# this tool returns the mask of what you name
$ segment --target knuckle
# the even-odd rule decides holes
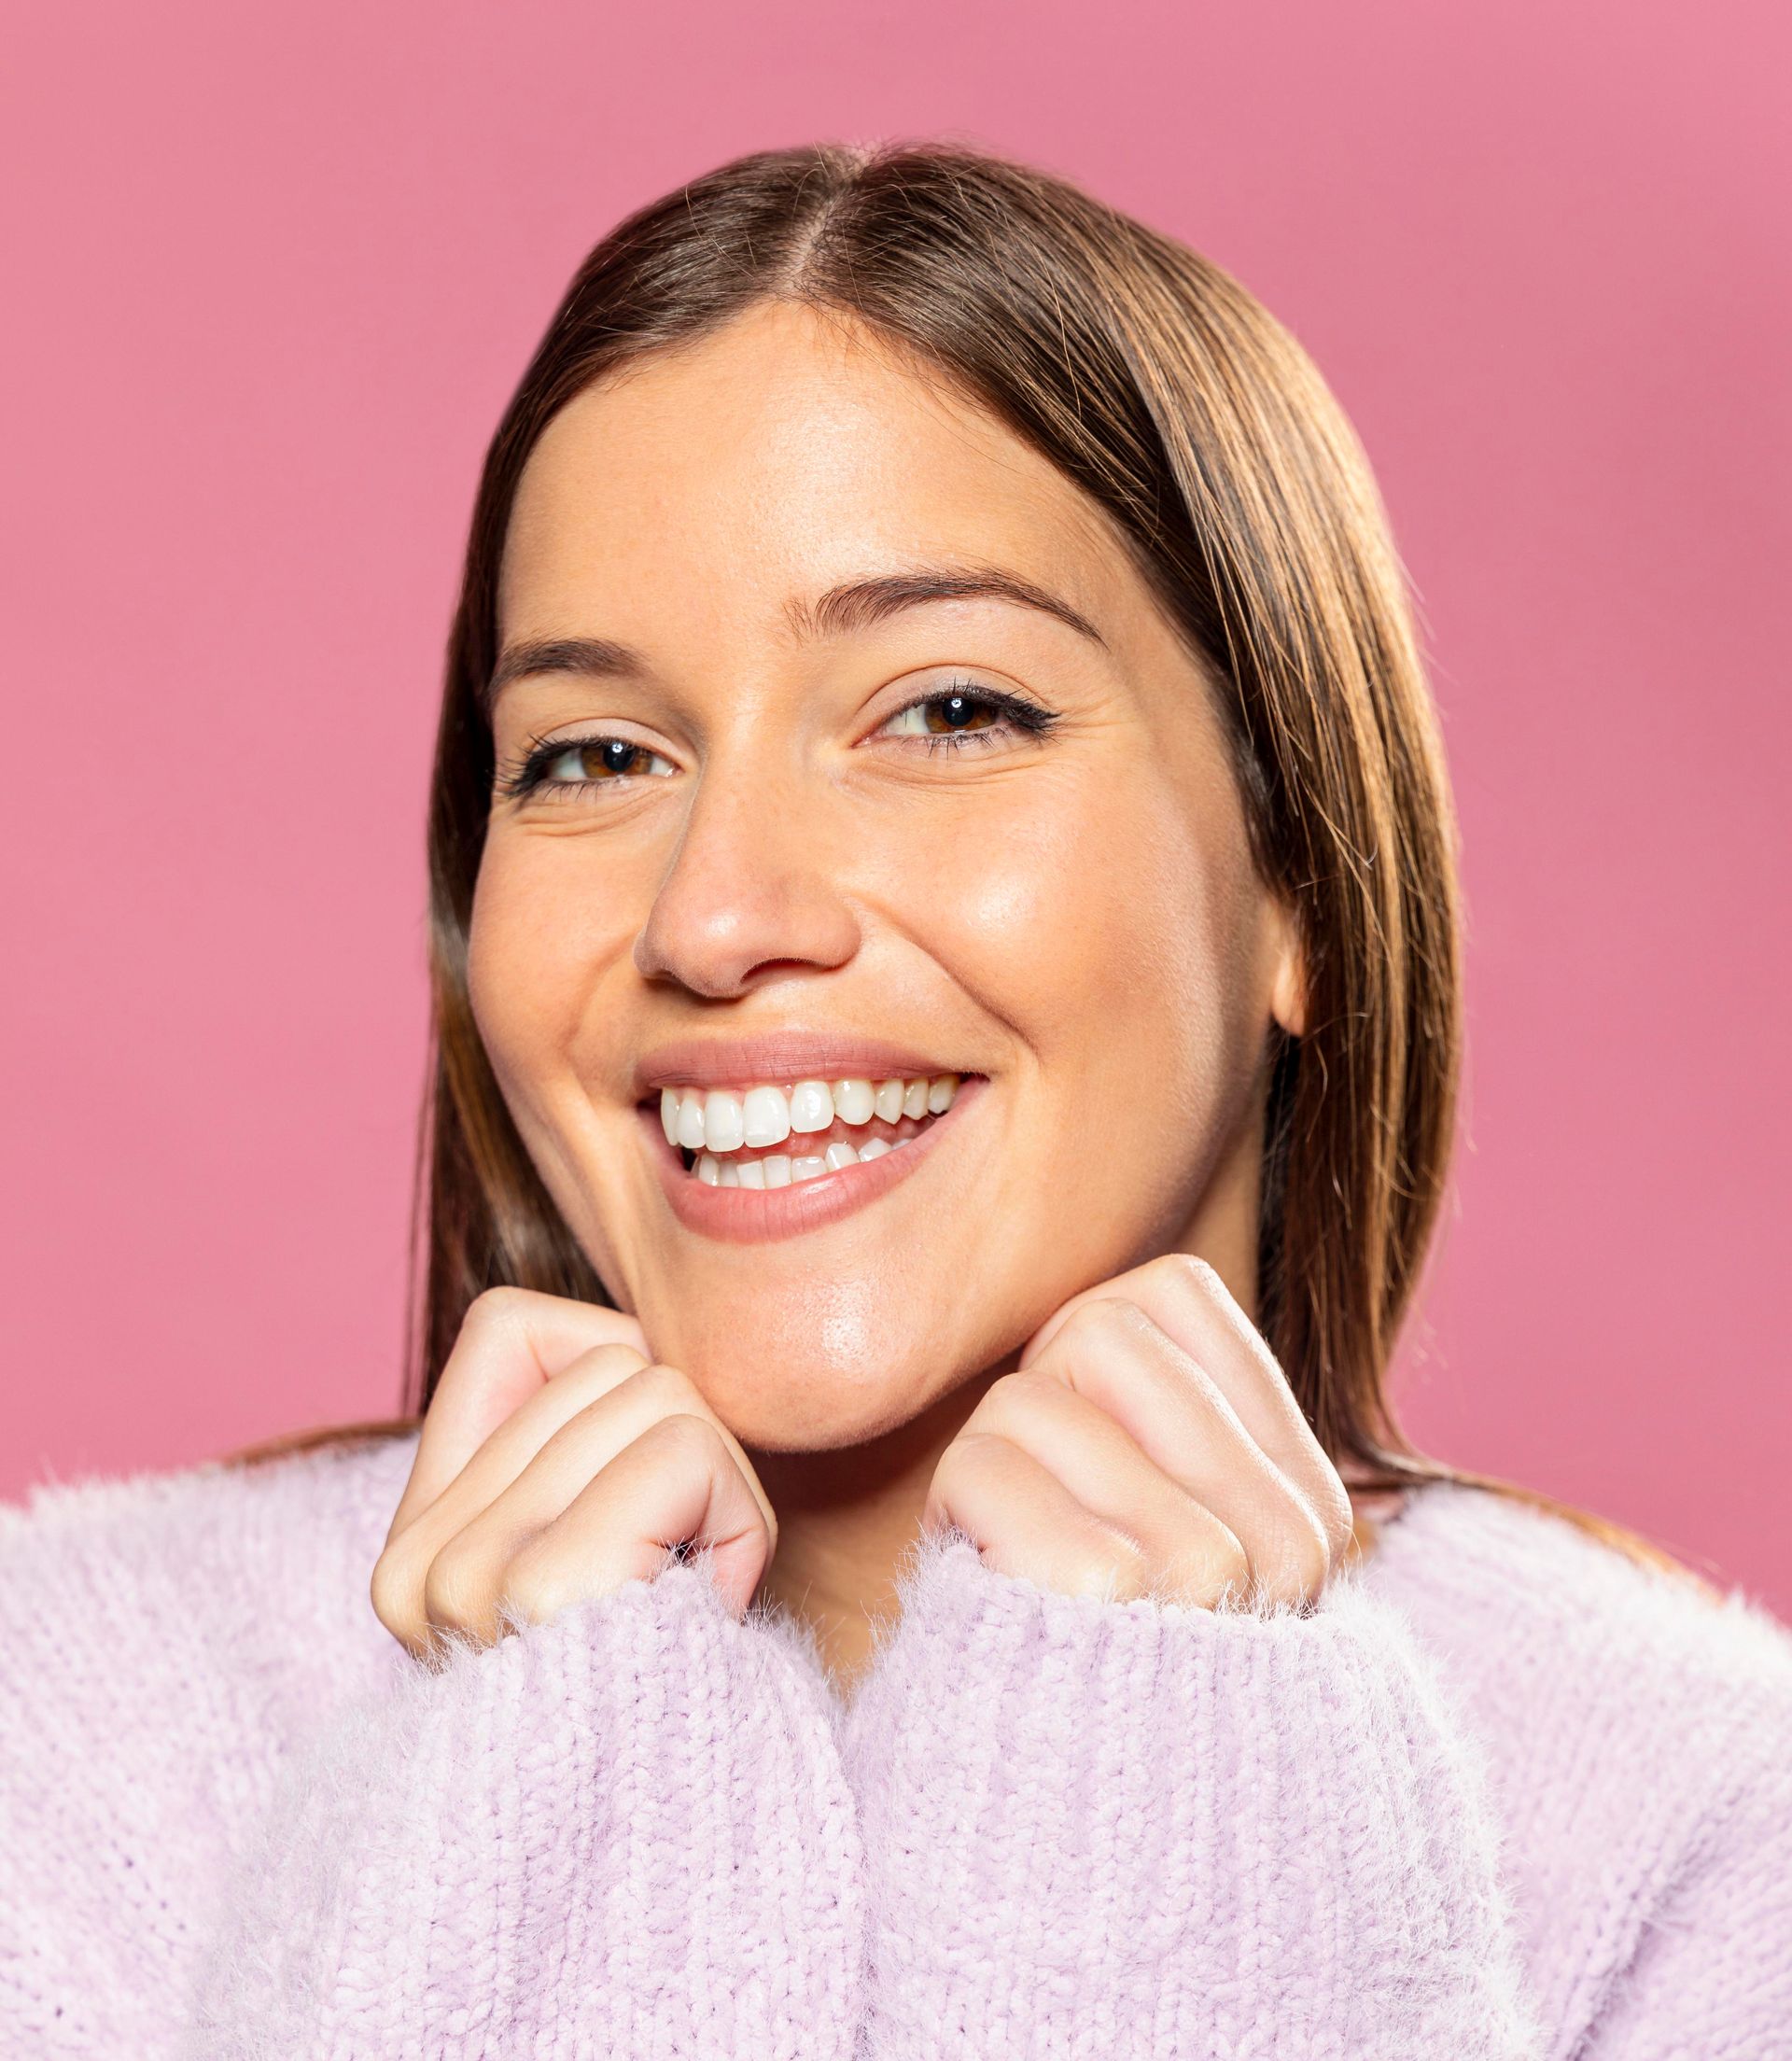
[[[1291,1592],[1291,1601],[1317,1594],[1329,1577],[1333,1559],[1331,1544],[1319,1519],[1304,1502],[1291,1494],[1288,1520],[1283,1532],[1284,1556],[1283,1588]]]
[[[480,1583],[474,1563],[468,1554],[445,1550],[438,1555],[426,1575],[424,1586],[425,1615],[429,1624],[446,1629],[468,1629],[481,1615]]]
[[[659,1419],[642,1437],[666,1448],[674,1456],[688,1456],[693,1460],[707,1462],[718,1456],[727,1456],[727,1447],[712,1419],[684,1410],[674,1410]]]
[[[610,1342],[589,1349],[563,1371],[553,1378],[553,1386],[569,1398],[583,1398],[580,1409],[561,1426],[562,1433],[590,1409],[614,1395],[634,1392],[633,1385],[646,1367],[645,1356],[623,1342]]]
[[[1136,1305],[1117,1297],[1102,1296],[1081,1304],[1066,1317],[1054,1342],[1080,1350],[1112,1339],[1141,1314]]]
[[[504,1585],[504,1603],[506,1610],[526,1623],[543,1624],[559,1613],[571,1598],[566,1573],[551,1554],[536,1550],[521,1553],[509,1571]]]
[[[1221,1542],[1215,1557],[1215,1577],[1223,1591],[1230,1591],[1241,1595],[1247,1593],[1251,1586],[1253,1572],[1248,1555],[1237,1541]]]
[[[1310,1541],[1298,1563],[1306,1594],[1317,1594],[1331,1578],[1337,1556],[1323,1526],[1309,1519],[1310,1528],[1305,1535]]]
[[[1236,1533],[1211,1512],[1202,1511],[1206,1521],[1203,1527],[1202,1556],[1211,1582],[1218,1589],[1230,1587],[1241,1591],[1249,1586],[1253,1573],[1249,1554]]]
[[[462,1323],[462,1330],[483,1335],[507,1327],[524,1312],[531,1299],[530,1293],[510,1284],[497,1284],[483,1290],[469,1305]]]
[[[700,1400],[694,1384],[683,1371],[665,1363],[643,1361],[622,1385],[629,1390],[633,1397],[642,1400],[666,1417],[683,1413],[699,1414],[690,1407]],[[628,1347],[609,1348],[612,1351],[633,1351]]]
[[[1174,1253],[1162,1255],[1148,1263],[1147,1270],[1155,1272],[1159,1278],[1179,1287],[1207,1295],[1223,1286],[1218,1271],[1207,1260],[1187,1253]]]
[[[1022,1449],[999,1432],[966,1427],[948,1444],[933,1469],[930,1486],[929,1503],[962,1507],[1002,1503],[1015,1489],[1023,1467]]]
[[[632,1374],[646,1370],[649,1365],[646,1355],[625,1340],[609,1340],[588,1349],[575,1365],[588,1373],[596,1373],[606,1377],[623,1374]]]
[[[1049,1371],[1037,1365],[1010,1372],[991,1384],[977,1410],[978,1430],[989,1434],[1011,1414],[1029,1414],[1041,1410],[1064,1393],[1063,1384]]]
[[[1354,1535],[1355,1513],[1350,1492],[1336,1472],[1328,1465],[1323,1479],[1316,1486],[1309,1510],[1309,1519],[1317,1525],[1330,1559],[1340,1559],[1348,1550]]]
[[[374,1566],[370,1584],[370,1597],[376,1618],[388,1632],[408,1642],[415,1636],[414,1583],[405,1558],[390,1547],[381,1554]]]
[[[1112,1327],[1115,1304],[1112,1297],[1097,1297],[1082,1303],[1069,1314],[1058,1335],[1061,1339],[1076,1340],[1103,1335]]]
[[[1126,1600],[1142,1593],[1150,1581],[1151,1559],[1140,1542],[1118,1530],[1106,1533],[1099,1541],[1074,1558],[1070,1570],[1071,1593],[1100,1599]]]
[[[1007,1471],[1013,1465],[1015,1449],[1010,1440],[994,1430],[965,1428],[947,1446],[936,1466],[935,1477],[955,1480],[978,1478]]]

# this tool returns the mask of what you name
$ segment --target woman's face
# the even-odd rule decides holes
[[[749,1447],[820,1451],[876,1437],[1006,1357],[1069,1296],[1163,1251],[1197,1249],[1249,1292],[1266,1030],[1297,1007],[1298,975],[1281,913],[1253,875],[1240,804],[1208,691],[1099,509],[1013,433],[854,327],[790,304],[760,303],[700,344],[646,360],[565,407],[535,447],[518,489],[502,572],[495,729],[498,771],[470,934],[471,1002],[510,1111],[548,1188],[612,1295]]]

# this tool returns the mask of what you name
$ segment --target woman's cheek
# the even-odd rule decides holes
[[[592,989],[611,952],[606,930],[614,924],[616,896],[596,891],[588,854],[574,838],[493,834],[478,875],[469,938],[469,993],[477,1028],[511,1107],[552,1097],[553,1084],[567,1069]]]
[[[468,986],[474,1020],[507,1108],[538,1174],[605,1282],[617,1282],[616,1249],[609,1232],[619,1226],[614,1198],[606,1195],[605,1170],[615,1163],[596,1128],[600,1086],[620,1061],[600,1030],[614,1012],[607,1005],[617,975],[615,924],[620,897],[592,877],[594,853],[574,838],[519,836],[488,844],[478,879],[469,937]],[[632,931],[621,939],[624,963]]]
[[[1014,1032],[1024,1055],[1013,1108],[1027,1131],[1014,1158],[1016,1207],[1062,1219],[1040,1229],[1081,1265],[1128,1265],[1176,1234],[1197,1205],[1240,1118],[1261,1037],[1262,1004],[1252,991],[1256,934],[1253,880],[1241,823],[1189,810],[1185,793],[1134,779],[1122,810],[1102,780],[961,848],[944,847],[931,905],[952,913],[952,932],[936,932],[949,972]],[[1100,1255],[1079,1251],[1089,1238],[1100,1241]]]
[[[495,832],[488,839],[477,877],[468,938],[468,990],[474,1021],[487,1054],[509,1097],[512,1085],[529,1071],[528,1027],[541,1028],[537,988],[553,984],[540,959],[542,923],[531,914],[532,898],[523,891],[519,864],[505,842]]]
[[[1207,1016],[1214,982],[1229,966],[1236,862],[1219,838],[1207,849],[1183,799],[1134,785],[1122,809],[1105,780],[1090,779],[1028,790],[1025,806],[929,841],[920,862],[930,928],[945,967],[1043,1057],[1061,1044],[1066,1060],[1096,1038],[1112,1034],[1145,1035],[1149,1024],[1170,1049],[1179,1048],[1192,1011]]]

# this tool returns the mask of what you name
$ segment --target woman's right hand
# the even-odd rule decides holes
[[[744,1616],[777,1545],[777,1519],[745,1451],[681,1371],[650,1361],[640,1325],[620,1312],[514,1287],[484,1292],[470,1305],[425,1419],[414,1464],[371,1579],[372,1606],[381,1620],[418,1659],[434,1659],[446,1633],[491,1646],[511,1629],[502,1607],[533,1624],[660,1570],[666,1547],[683,1541],[713,1549],[713,1577],[737,1616]]]

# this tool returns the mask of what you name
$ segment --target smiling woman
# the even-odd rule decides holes
[[[1300,348],[1223,272],[1056,178],[956,147],[769,151],[724,166],[623,222],[581,268],[495,436],[480,488],[447,668],[429,822],[434,1021],[413,1416],[164,1480],[53,1493],[7,1542],[8,1651],[31,1662],[0,1737],[25,1768],[0,1874],[19,1928],[0,2006],[69,2053],[934,2055],[1776,2054],[1792,2015],[1792,1639],[1740,1596],[1715,1597],[1617,1527],[1413,1451],[1384,1386],[1445,1180],[1460,1054],[1459,933],[1448,789],[1395,555],[1356,439]]]
[[[1050,461],[869,329],[787,301],[738,312],[704,343],[585,383],[535,440],[512,497],[493,620],[492,772],[466,934],[466,1006],[530,1175],[515,1213],[564,1227],[592,1278],[561,1283],[516,1255],[502,1279],[615,1300],[750,1450],[804,1450],[800,1471],[777,1465],[787,1512],[819,1479],[817,1451],[856,1448],[936,1410],[967,1411],[967,1375],[987,1381],[1068,1294],[1169,1248],[1225,1256],[1248,1291],[1267,1027],[1297,1007],[1292,926],[1253,876],[1248,829],[1209,674],[1166,620],[1112,522]],[[829,1595],[841,1577],[810,1563],[787,1521],[781,1564]],[[975,1297],[926,1294],[957,1268]],[[679,1093],[682,1129],[663,1134],[665,1090]]]

